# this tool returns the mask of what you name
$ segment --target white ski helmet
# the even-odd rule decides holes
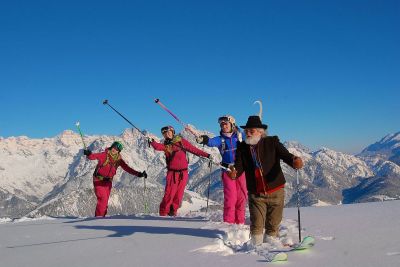
[[[224,122],[228,122],[231,123],[233,129],[236,125],[236,122],[234,117],[230,115],[224,115],[218,118],[218,123],[220,124]]]

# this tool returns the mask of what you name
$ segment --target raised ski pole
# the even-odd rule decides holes
[[[80,122],[78,121],[77,120],[76,124],[75,124],[81,137],[83,145],[84,145],[84,146],[85,151],[87,148],[86,144],[85,144],[82,132],[80,128]]]
[[[158,105],[166,111],[174,118],[186,129],[196,137],[198,137],[198,134],[193,131],[188,125],[184,123],[171,111],[163,104],[161,102],[158,98],[154,100]]]
[[[144,133],[132,123],[124,116],[114,108],[108,103],[108,100],[104,100],[103,103],[105,105],[107,105],[119,115],[126,121],[134,128],[140,132],[144,137],[146,137]]]
[[[296,176],[297,184],[296,188],[297,192],[297,200],[298,218],[298,225],[299,243],[303,242],[302,241],[301,234],[301,224],[300,207],[300,198],[299,181],[299,170],[296,170]]]

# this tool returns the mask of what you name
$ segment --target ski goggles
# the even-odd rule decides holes
[[[219,124],[224,123],[229,123],[230,121],[230,119],[228,117],[224,116],[223,117],[219,117],[218,120],[218,122]]]
[[[166,126],[161,128],[161,133],[163,134],[169,131],[170,130],[174,132],[174,128],[171,126]]]

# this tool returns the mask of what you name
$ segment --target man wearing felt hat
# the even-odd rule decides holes
[[[251,244],[256,245],[266,242],[274,244],[280,243],[279,236],[279,227],[282,219],[284,204],[284,186],[286,181],[280,163],[281,160],[295,169],[299,169],[303,167],[302,159],[290,153],[279,140],[278,136],[267,136],[266,130],[268,126],[263,124],[259,116],[249,116],[246,125],[239,127],[243,128],[246,135],[246,140],[239,144],[236,154],[235,164],[231,168],[230,176],[233,178],[240,175],[244,172],[246,173],[246,180],[249,197],[250,224]]]

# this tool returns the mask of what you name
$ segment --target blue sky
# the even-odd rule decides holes
[[[67,129],[74,129],[76,121],[80,120],[82,129],[87,134],[120,134],[128,125],[101,102],[106,99],[138,127],[158,134],[161,126],[171,124],[180,129],[179,124],[152,101],[157,97],[183,121],[214,132],[218,131],[217,116],[228,113],[234,115],[241,126],[249,115],[258,113],[258,107],[252,103],[259,98],[264,102],[264,122],[269,125],[270,135],[279,135],[282,141],[296,140],[313,149],[323,146],[345,152],[355,153],[387,134],[399,131],[400,67],[400,1],[359,0],[333,1],[292,1],[3,1],[0,5],[0,89],[1,93],[0,136],[4,137],[26,135],[33,138],[52,137]]]

